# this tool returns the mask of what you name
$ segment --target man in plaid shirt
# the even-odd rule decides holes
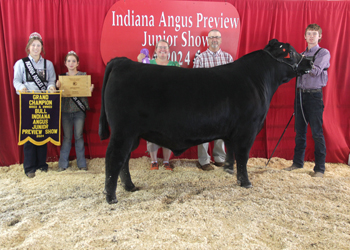
[[[233,59],[231,55],[221,50],[220,46],[222,42],[221,34],[218,30],[214,29],[208,33],[208,42],[209,46],[207,50],[195,58],[193,68],[209,68],[233,62]],[[206,143],[198,145],[198,160],[201,167],[204,171],[214,170],[214,167],[210,163],[211,156],[208,153],[208,149],[209,143]],[[223,166],[225,161],[226,155],[224,143],[222,139],[214,141],[213,155],[216,166]]]

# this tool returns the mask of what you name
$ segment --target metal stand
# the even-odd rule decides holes
[[[283,132],[279,140],[270,157],[268,160],[268,161],[265,166],[266,167],[270,161],[274,153],[282,138],[293,117],[294,115],[296,116],[297,109],[296,106],[297,94],[298,90],[297,92],[298,75],[296,75],[295,90],[295,95],[294,108],[294,112],[296,113],[293,113]],[[295,126],[294,129],[295,131]],[[349,156],[350,158],[350,155]]]
[[[265,167],[267,166],[271,159],[274,153],[282,138],[284,134],[292,119],[295,114],[296,113],[293,113],[283,132],[279,140],[272,153],[269,159],[268,158],[268,162],[267,162]]]

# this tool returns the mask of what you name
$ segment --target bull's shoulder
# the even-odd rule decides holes
[[[241,65],[246,65],[250,67],[259,68],[260,60],[267,57],[267,54],[262,51],[264,50],[257,50],[244,55],[231,63],[232,64],[236,66]]]

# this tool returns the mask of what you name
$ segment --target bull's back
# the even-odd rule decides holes
[[[243,64],[233,63],[209,69],[190,69],[141,64],[124,58],[118,58],[113,65],[105,92],[107,105],[110,112],[109,121],[119,123],[124,121],[128,123],[132,122],[134,127],[146,130],[150,128],[163,129],[165,121],[180,127],[199,123],[206,127],[210,127],[213,120],[217,121],[220,130],[224,130],[227,124],[240,117],[242,112],[253,112],[258,104],[253,102],[258,99],[253,83],[245,72],[247,70]]]

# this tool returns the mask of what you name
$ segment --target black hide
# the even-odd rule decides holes
[[[107,65],[104,78],[99,133],[101,140],[111,137],[106,154],[106,175],[105,188],[107,203],[117,203],[116,193],[117,181],[119,175],[125,188],[130,191],[136,190],[130,176],[128,164],[131,152],[137,148],[140,138],[171,149],[177,156],[190,147],[217,139],[224,139],[227,153],[225,170],[232,169],[235,157],[237,164],[237,179],[242,187],[251,187],[246,167],[251,147],[265,120],[271,99],[280,84],[287,82],[298,74],[304,74],[311,69],[311,63],[296,52],[294,48],[286,43],[281,43],[274,39],[262,50],[256,51],[246,55],[232,63],[212,68],[191,69],[144,64],[132,61],[126,58],[114,58]]]

